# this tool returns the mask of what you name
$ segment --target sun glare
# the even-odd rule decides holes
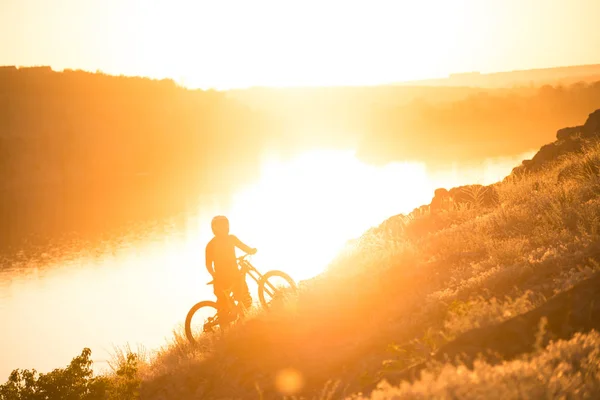
[[[317,151],[304,154],[287,163],[273,161],[266,163],[261,179],[257,184],[238,193],[234,198],[234,206],[230,213],[233,226],[240,237],[246,238],[262,251],[256,256],[258,262],[266,267],[286,270],[298,280],[317,275],[336,254],[348,239],[358,236],[367,228],[393,214],[410,210],[412,205],[426,201],[430,191],[424,166],[417,164],[396,164],[380,169],[362,164],[354,156],[352,152],[328,151]]]

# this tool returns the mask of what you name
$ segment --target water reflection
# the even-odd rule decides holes
[[[91,347],[95,361],[106,359],[112,350],[112,345],[141,344],[149,348],[161,346],[189,307],[203,292],[201,269],[189,260],[200,260],[197,249],[188,248],[185,241],[175,240],[179,235],[175,233],[161,238],[155,238],[142,243],[129,243],[98,256],[82,256],[73,261],[49,262],[42,267],[34,265],[24,268],[3,270],[0,280],[4,282],[0,299],[0,319],[6,322],[0,351],[3,355],[0,365],[0,374],[5,376],[14,368],[33,367],[43,372],[65,364],[84,347]],[[196,251],[195,257],[190,253]]]

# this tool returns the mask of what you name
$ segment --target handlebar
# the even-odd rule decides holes
[[[241,256],[236,258],[236,260],[238,263],[242,261],[245,261],[247,257],[249,257],[253,255],[253,254],[248,253],[246,254],[245,254]]]

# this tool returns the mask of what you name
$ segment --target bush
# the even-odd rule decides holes
[[[7,382],[0,387],[0,400],[42,400],[51,399],[74,400],[95,400],[104,399],[108,383],[106,378],[94,378],[92,369],[91,352],[90,348],[85,348],[79,356],[75,357],[65,369],[56,369],[46,374],[40,374],[35,369],[29,370],[15,370],[11,373]]]
[[[65,369],[56,369],[46,374],[40,374],[35,369],[29,370],[15,370],[11,373],[7,382],[0,386],[0,400],[49,400],[53,399],[68,400],[134,400],[139,398],[140,380],[138,376],[138,356],[128,351],[124,359],[118,359],[119,363],[113,375],[94,377],[92,369],[91,352],[90,348],[84,348],[81,354],[73,359]]]

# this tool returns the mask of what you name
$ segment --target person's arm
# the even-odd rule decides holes
[[[255,254],[257,250],[258,249],[252,248],[250,247],[245,244],[239,240],[236,236],[232,235],[232,238],[234,242],[234,245],[239,248],[243,251],[249,254]]]
[[[210,243],[206,246],[205,255],[206,269],[211,274],[209,275],[214,276],[213,260],[212,249]]]

